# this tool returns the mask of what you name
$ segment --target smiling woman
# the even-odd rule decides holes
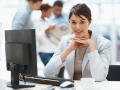
[[[69,35],[63,36],[60,42],[54,55],[46,66],[44,70],[44,75],[47,76],[53,76],[57,75],[61,67],[65,66],[70,78],[76,80],[78,80],[82,78],[83,77],[89,77],[93,78],[97,81],[101,81],[106,80],[107,74],[108,74],[108,70],[111,58],[111,42],[103,37],[95,34],[95,33],[90,30],[88,30],[88,28],[92,21],[91,15],[91,11],[87,5],[85,4],[77,4],[73,6],[70,12],[69,17],[70,25],[72,29],[73,35]]]
[[[88,30],[89,25],[90,25],[92,20],[91,17],[91,13],[90,9],[85,5],[87,4],[78,4],[72,8],[70,12],[69,17],[70,22],[73,33],[75,33],[77,37],[81,37],[79,38],[84,37],[89,37]]]

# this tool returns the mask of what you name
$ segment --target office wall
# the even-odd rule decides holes
[[[85,3],[91,8],[92,14],[92,23],[90,27],[90,29],[97,33],[98,34],[102,35],[107,38],[111,40],[112,42],[113,49],[112,53],[113,53],[112,60],[115,61],[120,61],[120,58],[118,53],[120,49],[116,49],[119,47],[120,35],[120,11],[119,13],[120,7],[120,0],[63,0],[64,2],[64,6],[63,11],[67,13],[69,13],[70,10],[72,6],[73,5],[77,3]],[[11,28],[12,19],[16,11],[20,4],[24,2],[26,0],[0,0],[0,60],[5,61],[4,41],[4,30],[8,29],[12,29]],[[39,17],[40,11],[39,12],[35,12],[34,11],[32,19],[33,18]],[[56,0],[44,0],[44,3],[48,2],[51,5],[53,5],[53,2]]]

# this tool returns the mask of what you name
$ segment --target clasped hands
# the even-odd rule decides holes
[[[73,37],[69,40],[73,40],[72,41],[69,46],[69,47],[71,50],[75,50],[75,49],[89,46],[91,43],[92,42],[94,41],[88,38],[83,38]]]

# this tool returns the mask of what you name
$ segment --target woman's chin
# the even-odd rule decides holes
[[[79,34],[75,34],[75,37],[80,38],[83,36]]]

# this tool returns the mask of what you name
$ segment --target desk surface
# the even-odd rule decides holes
[[[48,87],[52,87],[52,85],[39,84],[35,84],[36,86],[31,88],[27,88],[17,89],[18,90],[41,90]],[[7,90],[14,90],[12,89],[8,87]],[[15,90],[16,90],[16,89],[15,88]]]
[[[95,90],[120,90],[120,82],[118,81],[105,81],[101,82],[95,82]],[[48,85],[42,84],[36,84],[36,87],[31,88],[19,89],[16,90],[20,90],[28,90],[26,89],[33,90],[41,90],[48,87],[55,88],[55,90],[59,90],[61,89],[57,86]],[[80,86],[80,81],[76,81],[74,82],[75,86],[75,89],[78,90],[82,90]],[[5,90],[13,90],[9,88],[8,88]]]
[[[74,84],[74,88],[77,89],[79,87],[80,83],[80,81],[76,80],[75,80]],[[56,86],[51,87],[56,89],[54,90],[60,90],[60,87]]]
[[[60,89],[59,86],[55,86],[42,84],[35,84],[36,86],[32,88],[27,88],[23,89],[25,88],[21,89],[16,89],[19,90],[27,90],[25,89],[34,90],[41,90],[48,87],[55,88],[55,90],[59,90]],[[74,83],[74,84],[76,88],[80,85],[80,81],[77,81],[77,79]],[[7,90],[14,90],[12,89],[8,87]]]
[[[120,82],[116,81],[105,81],[101,82],[95,82],[94,87],[96,88],[93,90],[120,90]],[[75,83],[75,87],[73,87],[77,90],[83,90],[80,85],[80,81],[75,81],[74,85]],[[60,87],[55,86],[51,87],[56,89],[54,90],[60,90]],[[62,90],[62,89],[61,88],[61,90]]]

